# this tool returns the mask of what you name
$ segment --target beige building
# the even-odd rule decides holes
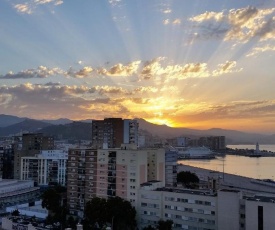
[[[69,151],[67,176],[68,202],[71,215],[72,214],[82,217],[86,202],[95,197],[109,198],[108,197],[118,196],[129,201],[136,207],[138,202],[138,190],[142,184],[148,181],[149,176],[161,181],[162,186],[164,186],[165,177],[164,173],[165,157],[164,149],[137,149],[136,144],[123,144],[120,149],[70,149]],[[150,167],[148,164],[150,160]]]

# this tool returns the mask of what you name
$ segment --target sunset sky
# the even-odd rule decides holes
[[[88,119],[102,119],[108,117],[143,118],[152,123],[164,124],[174,127],[184,127],[200,129],[221,128],[260,133],[275,133],[275,1],[253,0],[232,1],[210,0],[166,0],[22,0],[0,0],[0,114],[6,114],[37,119],[48,119],[67,118],[75,120]]]

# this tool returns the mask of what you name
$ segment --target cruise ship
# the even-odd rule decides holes
[[[176,147],[176,148],[178,151],[178,159],[182,159],[180,160],[187,159],[214,159],[215,157],[214,153],[208,148],[206,147]]]

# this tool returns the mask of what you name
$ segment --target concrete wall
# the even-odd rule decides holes
[[[263,208],[263,229],[266,230],[274,230],[275,228],[275,204],[270,202],[251,201],[247,200],[246,199],[245,206],[246,204],[246,209],[245,213],[246,219],[245,226],[246,224],[246,229],[253,230],[258,230],[258,206],[262,206]]]
[[[239,212],[240,206],[240,192],[236,191],[222,190],[218,192],[218,225],[219,229],[228,230],[239,229],[240,223],[240,210]]]

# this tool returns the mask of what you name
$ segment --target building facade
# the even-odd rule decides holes
[[[141,184],[146,182],[150,176],[162,181],[163,187],[165,179],[164,168],[165,163],[164,150],[152,149],[141,150],[137,148],[135,144],[125,144],[119,149],[69,149],[68,167],[67,198],[70,212],[72,215],[76,215],[82,217],[84,209],[86,203],[94,197],[106,198],[111,197],[118,196],[131,202],[132,205],[136,207],[138,200],[138,190]],[[152,167],[148,171],[148,159],[153,160]],[[158,157],[155,155],[161,155]]]
[[[68,157],[68,152],[63,150],[43,150],[39,153],[34,156],[21,157],[21,173],[20,180],[33,180],[37,185],[42,186],[54,185],[58,184],[64,186],[66,185],[66,168]]]
[[[129,144],[133,143],[138,144],[138,122],[135,120],[130,120],[126,119],[124,120],[121,118],[106,118],[103,120],[94,120],[92,123],[92,144],[93,148],[101,148],[105,147],[112,148],[120,148],[121,144]]]
[[[42,150],[53,150],[54,148],[54,141],[53,137],[49,136],[45,136],[41,133],[29,133],[27,134],[23,134],[19,141],[15,142],[14,145],[14,179],[20,179],[21,173],[21,157],[28,156],[35,156],[35,154],[37,154]]]
[[[209,190],[194,190],[178,188],[168,188],[162,187],[156,182],[148,182],[141,185],[139,192],[139,201],[137,209],[137,213],[138,225],[141,229],[150,225],[155,227],[160,219],[173,221],[173,230],[187,229],[198,230],[249,230],[255,230],[274,229],[275,223],[273,216],[275,209],[275,195],[270,197],[253,195],[248,195],[238,190],[221,189],[216,192]]]
[[[0,180],[0,210],[1,210],[7,207],[36,201],[40,199],[41,197],[40,189],[38,187],[34,187],[34,182],[32,181],[25,181],[6,179],[2,179],[4,180]]]
[[[170,187],[178,186],[177,185],[177,169],[178,151],[174,148],[170,146],[166,146],[165,149],[165,186]]]

